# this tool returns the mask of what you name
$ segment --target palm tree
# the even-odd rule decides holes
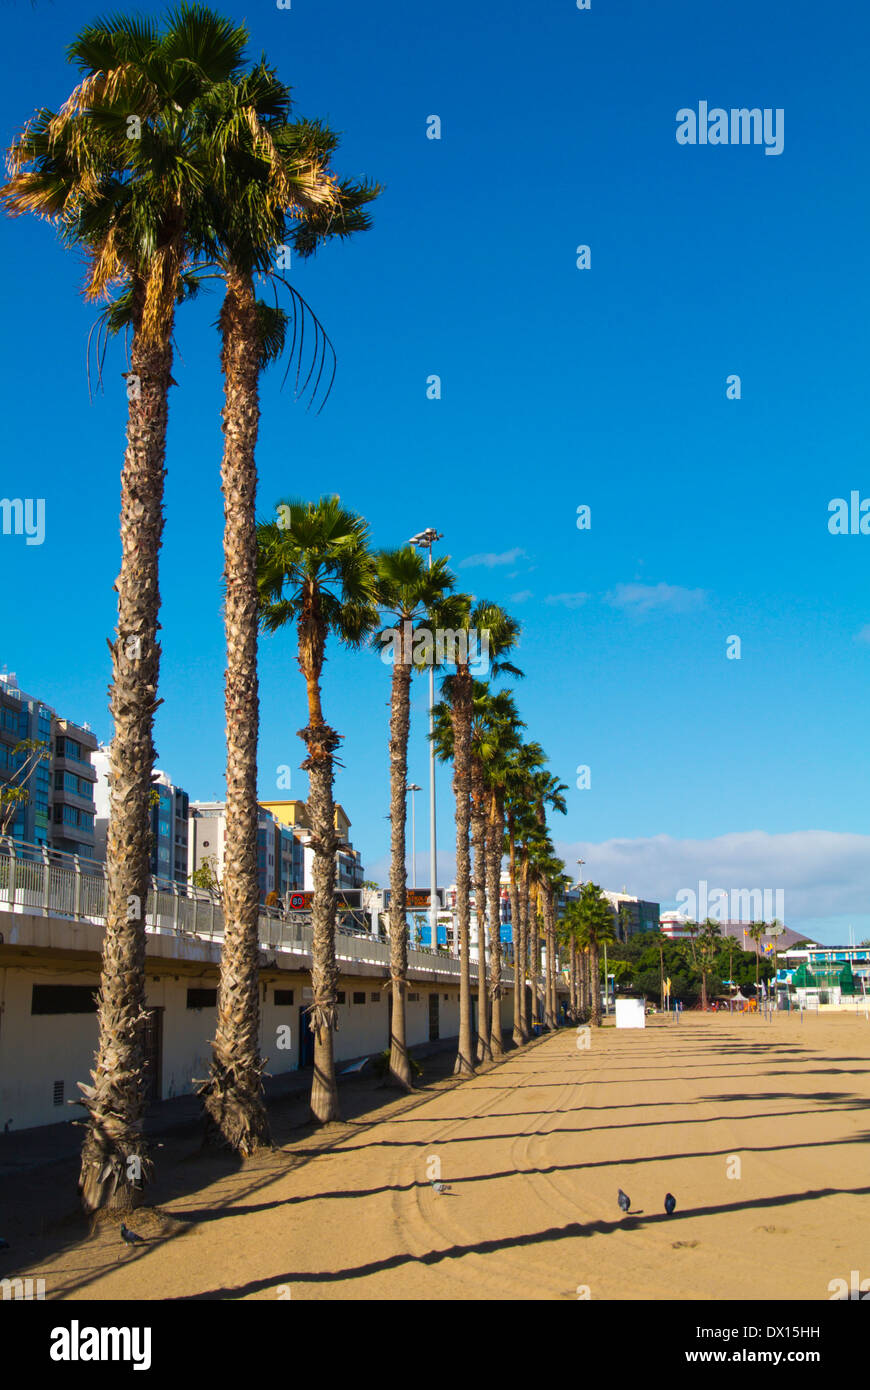
[[[588,964],[591,995],[591,1020],[595,1027],[601,1026],[601,992],[599,974],[599,953],[601,945],[614,943],[614,921],[611,906],[598,885],[588,881],[582,885],[576,916],[578,942],[588,953]]]
[[[576,901],[567,905],[559,924],[559,934],[561,942],[568,945],[570,956],[570,984],[571,1018],[572,1022],[577,1022],[584,1010],[584,1001],[581,995],[581,982],[579,970],[580,959],[579,930],[580,926],[579,905]]]
[[[543,749],[536,743],[529,743],[511,751],[506,761],[505,808],[507,847],[509,863],[509,886],[514,954],[514,1010],[513,1041],[518,1047],[529,1040],[529,1031],[526,1003],[527,938],[524,930],[525,904],[521,897],[519,877],[517,869],[517,844],[521,823],[528,814],[529,784],[531,774],[540,769],[545,761]]]
[[[545,926],[547,957],[547,970],[545,994],[545,1023],[548,1028],[556,1027],[556,1002],[554,965],[555,947],[555,932],[554,879],[564,872],[564,864],[555,858],[550,850],[550,863],[542,865],[543,872],[540,877],[543,915]],[[532,780],[535,811],[541,828],[546,829],[546,813],[547,805],[564,815],[567,809],[563,794],[568,788],[555,776],[541,769]]]
[[[707,917],[696,935],[692,937],[693,957],[701,975],[701,1008],[705,1013],[707,1006],[707,979],[717,952],[721,933],[720,924],[714,919]]]
[[[525,726],[520,722],[511,691],[501,691],[491,700],[491,718],[487,742],[481,746],[480,754],[484,767],[488,803],[485,840],[487,891],[490,925],[489,941],[491,1022],[490,1048],[494,1058],[503,1055],[501,1001],[503,991],[501,980],[502,963],[500,906],[501,900],[501,869],[504,847],[506,811],[505,804],[513,772],[511,757],[520,747],[519,729]]]
[[[107,866],[107,910],[98,1012],[99,1037],[91,1086],[79,1085],[88,1116],[79,1188],[87,1211],[107,1206],[126,1211],[138,1204],[152,1168],[142,1133],[144,1098],[145,945],[144,911],[149,881],[149,809],[160,650],[157,640],[159,608],[158,559],[163,527],[163,482],[175,305],[184,294],[184,271],[191,254],[212,241],[203,190],[209,188],[209,155],[198,124],[199,103],[214,84],[231,81],[242,71],[247,30],[199,6],[184,6],[169,15],[163,35],[151,19],[119,17],[85,27],[67,51],[84,77],[57,114],[42,107],[8,152],[11,176],[0,197],[11,215],[31,212],[55,222],[66,245],[86,252],[85,297],[105,299],[116,286],[123,292],[121,314],[131,327],[127,443],[121,479],[121,569],[117,581],[118,625],[113,645],[110,708],[113,724]],[[139,125],[138,138],[130,138],[130,112]]]
[[[378,626],[376,568],[368,547],[369,528],[362,518],[342,508],[337,497],[323,497],[314,503],[291,499],[278,504],[278,521],[257,524],[259,588],[263,627],[273,634],[291,623],[296,626],[299,666],[306,683],[309,722],[299,733],[308,753],[301,766],[309,775],[308,809],[314,858],[312,998],[310,1024],[315,1040],[311,1109],[315,1119],[323,1123],[338,1117],[338,1101],[333,1052],[339,973],[336,961],[334,896],[337,843],[333,794],[334,755],[342,737],[325,722],[322,709],[321,682],[327,637],[331,634],[347,647],[358,649]]]
[[[469,950],[470,913],[469,908],[470,886],[469,822],[470,817],[473,692],[471,633],[485,638],[490,670],[494,675],[504,671],[520,677],[520,672],[503,659],[504,654],[516,645],[520,631],[519,624],[497,605],[486,601],[474,602],[470,595],[453,594],[436,609],[437,624],[442,633],[451,633],[454,640],[455,671],[444,679],[443,688],[450,704],[453,738],[454,786],[456,806],[456,832],[457,916],[460,954],[460,1023],[459,1044],[455,1070],[459,1075],[471,1075],[474,1069],[471,1028],[470,957]]]
[[[408,932],[406,916],[406,883],[407,758],[410,720],[410,690],[417,625],[429,619],[433,605],[442,600],[453,586],[453,578],[443,557],[427,569],[420,553],[410,545],[377,555],[377,598],[385,623],[376,640],[392,643],[390,739],[390,810],[391,834],[390,905],[390,950],[392,993],[390,1073],[396,1083],[409,1090],[412,1082],[406,1035],[406,1009]]]
[[[202,1089],[209,1132],[243,1155],[268,1141],[268,1122],[262,1098],[262,1063],[259,1052],[257,757],[259,720],[257,662],[258,621],[255,451],[259,420],[259,375],[284,346],[286,315],[255,296],[254,274],[268,274],[276,248],[291,240],[307,256],[328,235],[346,236],[369,225],[360,205],[378,195],[375,187],[338,185],[326,166],[336,138],[325,128],[311,121],[288,124],[290,94],[263,62],[236,84],[225,84],[204,103],[204,120],[228,131],[254,111],[257,121],[240,150],[216,161],[215,180],[222,192],[218,265],[226,286],[219,322],[224,383],[222,491],[224,496],[225,618],[227,657],[225,692],[227,755],[225,921],[217,1022],[209,1080]],[[294,315],[303,319],[308,306],[293,292]]]
[[[756,974],[755,987],[757,996],[759,985],[759,943],[766,931],[766,924],[762,921],[754,921],[749,924],[746,932],[755,943],[756,961]]]

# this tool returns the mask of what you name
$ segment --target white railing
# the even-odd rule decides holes
[[[0,909],[103,923],[107,912],[107,884],[105,864],[42,846],[32,845],[5,837],[0,838]],[[146,930],[221,941],[224,933],[224,917],[220,902],[206,891],[152,876],[144,915]],[[259,941],[264,948],[306,955],[312,952],[313,929],[303,913],[282,914],[278,909],[260,908],[258,926]],[[336,934],[336,953],[339,960],[389,967],[390,943],[363,930],[338,924]],[[432,971],[459,980],[460,960],[423,946],[408,950],[408,966],[411,971]],[[471,960],[471,977],[477,979],[477,961]],[[503,979],[510,982],[513,973],[505,970]]]

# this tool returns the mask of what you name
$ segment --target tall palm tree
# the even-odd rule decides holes
[[[581,981],[579,968],[582,948],[579,946],[578,935],[580,924],[578,914],[579,904],[575,901],[568,904],[559,923],[559,936],[562,944],[568,946],[570,965],[570,1014],[572,1022],[578,1022],[583,1010],[583,1002],[581,994]]]
[[[209,185],[210,156],[198,125],[199,102],[216,83],[232,81],[242,70],[248,31],[202,7],[185,5],[168,15],[164,34],[151,19],[116,17],[84,28],[67,51],[83,78],[58,113],[41,108],[8,152],[11,176],[0,197],[11,215],[32,212],[55,223],[65,244],[84,251],[87,261],[85,296],[95,301],[120,288],[130,329],[127,442],[121,478],[121,569],[117,580],[118,622],[112,653],[110,708],[113,724],[107,864],[107,912],[98,1011],[99,1036],[91,1086],[79,1085],[88,1115],[79,1183],[86,1210],[107,1206],[126,1211],[138,1204],[152,1168],[141,1129],[144,1104],[145,939],[144,914],[149,878],[149,805],[160,658],[158,564],[163,525],[163,484],[169,389],[172,384],[172,334],[176,302],[184,295],[184,270],[189,257],[213,241],[203,189]],[[129,138],[131,111],[139,124],[138,138]]]
[[[203,102],[203,121],[222,131],[242,127],[241,147],[216,159],[215,181],[222,195],[219,209],[220,251],[217,262],[226,287],[219,322],[224,383],[222,491],[224,496],[225,618],[227,661],[225,684],[227,771],[224,903],[225,921],[217,1020],[209,1079],[202,1089],[210,1133],[244,1155],[268,1140],[268,1124],[262,1097],[262,1063],[259,1052],[259,890],[257,856],[257,754],[259,723],[257,664],[258,624],[255,449],[259,429],[259,373],[284,347],[286,320],[284,311],[256,297],[253,276],[270,274],[276,249],[289,241],[306,256],[328,235],[345,236],[370,224],[361,204],[377,196],[377,188],[338,183],[326,165],[336,139],[323,125],[305,121],[289,123],[290,93],[264,62],[238,82],[224,84]],[[294,318],[304,318],[307,305],[293,293]]]
[[[759,965],[760,959],[759,948],[759,944],[766,931],[766,925],[764,921],[754,921],[749,924],[746,932],[755,943],[756,965],[756,974],[755,987],[757,996],[759,987]]]
[[[529,1033],[526,1004],[526,975],[527,963],[526,940],[523,927],[524,907],[521,902],[517,857],[519,824],[528,813],[530,775],[541,768],[545,760],[543,750],[537,742],[522,745],[508,755],[506,767],[506,794],[505,809],[507,848],[509,864],[509,886],[514,954],[514,1007],[513,1042],[518,1046],[528,1041]]]
[[[293,623],[296,627],[299,665],[306,684],[309,723],[299,733],[308,753],[301,765],[309,777],[308,807],[314,863],[311,1029],[315,1038],[311,1109],[316,1121],[325,1122],[338,1118],[338,1100],[333,1051],[339,972],[336,960],[334,896],[337,842],[333,793],[334,755],[342,737],[326,723],[322,710],[321,683],[327,637],[331,634],[348,648],[359,648],[378,626],[376,567],[369,549],[369,527],[361,517],[341,507],[338,497],[321,497],[316,503],[290,499],[277,504],[278,521],[261,522],[256,526],[259,551],[258,579],[263,627],[272,634]]]
[[[501,983],[502,958],[501,949],[501,868],[504,850],[506,814],[505,804],[512,775],[511,757],[521,745],[519,730],[525,726],[519,718],[511,691],[500,691],[493,699],[489,736],[481,751],[488,800],[485,849],[490,934],[489,939],[491,1028],[490,1045],[493,1058],[503,1055],[501,1000],[503,991]]]
[[[469,946],[470,918],[470,865],[469,838],[473,701],[472,651],[470,641],[454,644],[454,671],[445,677],[442,688],[450,704],[453,738],[454,786],[456,806],[456,832],[457,916],[460,954],[460,1031],[455,1073],[470,1076],[474,1069],[471,1023],[470,961]],[[496,604],[482,600],[475,603],[470,595],[453,594],[439,606],[435,615],[439,629],[457,636],[475,634],[485,640],[490,672],[495,675],[504,672],[520,676],[520,672],[503,658],[517,644],[520,625]]]
[[[391,832],[390,905],[389,917],[392,1000],[390,1055],[390,1073],[396,1084],[411,1089],[411,1070],[407,1051],[406,1010],[408,931],[406,913],[406,883],[407,759],[410,721],[410,691],[417,626],[430,620],[432,609],[452,589],[454,581],[443,557],[427,568],[420,553],[411,545],[377,555],[377,598],[384,624],[376,640],[392,651],[390,735],[390,810]]]
[[[507,749],[518,744],[517,729],[523,727],[510,691],[493,692],[487,681],[473,681],[471,748],[471,815],[476,915],[478,930],[478,1061],[487,1061],[502,1053],[500,997],[501,993],[500,904],[499,882],[503,831],[499,810],[503,797],[493,785],[493,778]],[[453,725],[450,706],[443,701],[436,709],[436,737],[441,757],[453,754]],[[489,968],[487,972],[487,924],[489,929]]]
[[[579,944],[588,952],[589,987],[591,992],[591,1021],[597,1027],[601,1025],[601,993],[599,973],[599,953],[601,945],[612,944],[615,938],[613,913],[610,904],[603,894],[599,886],[590,881],[582,885],[577,911],[577,935]]]

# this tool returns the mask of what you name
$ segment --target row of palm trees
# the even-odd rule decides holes
[[[309,257],[324,241],[366,229],[378,185],[338,179],[329,166],[338,138],[323,122],[291,118],[291,93],[264,58],[252,64],[246,59],[247,29],[199,5],[181,4],[161,21],[121,14],[82,29],[67,51],[81,78],[59,111],[40,108],[8,150],[9,178],[0,195],[10,215],[33,214],[54,224],[65,244],[86,260],[85,296],[106,301],[97,338],[100,367],[109,333],[124,332],[129,346],[127,442],[121,478],[121,561],[109,707],[114,725],[107,852],[108,906],[98,1011],[99,1041],[91,1085],[81,1087],[88,1115],[79,1186],[86,1209],[134,1207],[151,1168],[143,1135],[144,911],[148,886],[149,795],[154,761],[153,722],[159,699],[159,554],[162,538],[166,438],[176,309],[213,277],[224,285],[219,327],[224,384],[222,486],[224,505],[227,769],[227,873],[223,887],[227,929],[213,1061],[203,1100],[215,1133],[243,1155],[269,1139],[250,993],[257,948],[258,883],[254,816],[258,701],[256,651],[259,609],[255,504],[259,374],[285,345],[303,370],[303,343],[311,344],[311,314],[301,296],[277,273],[284,249]],[[310,369],[301,387],[316,396],[328,366],[328,341],[315,319]],[[255,276],[271,285],[273,302],[256,297]],[[287,288],[289,313],[278,302],[279,286]]]
[[[66,245],[86,259],[85,297],[106,302],[96,340],[101,368],[109,334],[123,333],[128,343],[126,448],[121,476],[121,562],[110,696],[113,725],[107,858],[108,904],[98,1008],[98,1045],[90,1085],[79,1084],[87,1114],[79,1184],[84,1207],[127,1210],[139,1204],[152,1167],[144,1136],[145,904],[147,900],[154,713],[159,703],[159,576],[167,429],[176,312],[212,278],[224,287],[218,326],[224,390],[221,482],[224,504],[226,786],[225,929],[211,1066],[201,1091],[209,1136],[245,1157],[270,1141],[259,1048],[257,814],[258,634],[293,627],[307,695],[307,722],[303,730],[314,858],[312,1030],[315,1042],[311,1111],[322,1122],[338,1115],[333,1046],[338,984],[334,912],[335,848],[333,773],[340,737],[324,717],[321,682],[327,640],[356,648],[406,624],[487,633],[491,679],[520,674],[509,661],[520,627],[499,605],[456,592],[445,560],[427,567],[411,547],[374,555],[366,523],[331,497],[281,502],[274,520],[256,520],[259,375],[286,349],[297,366],[297,395],[328,393],[331,344],[306,303],[278,271],[284,248],[309,257],[326,241],[365,230],[379,185],[338,178],[330,168],[338,138],[322,121],[293,118],[290,91],[267,62],[246,60],[247,30],[202,6],[183,4],[161,20],[120,15],[86,27],[67,50],[81,78],[59,111],[40,108],[11,146],[1,200],[10,215],[33,214],[54,223]],[[556,1026],[557,896],[566,879],[547,831],[547,810],[564,811],[563,787],[549,771],[540,745],[522,742],[512,692],[477,680],[467,658],[445,670],[435,738],[439,757],[452,759],[456,812],[457,910],[460,962],[460,1031],[456,1070],[463,1076],[503,1050],[500,872],[504,852],[509,861],[515,974],[513,1040],[524,1043],[536,1024]],[[405,809],[413,659],[402,642],[392,670],[390,731],[392,1078],[403,1087],[411,1084],[405,1025],[408,935],[405,908]],[[481,929],[477,1043],[471,1031],[470,908],[472,885]],[[541,934],[547,944],[542,1019],[538,991]]]

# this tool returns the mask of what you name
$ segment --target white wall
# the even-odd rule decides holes
[[[97,1040],[97,1014],[31,1015],[32,985],[41,983],[98,987],[97,970],[57,971],[10,967],[0,970],[0,1128],[10,1119],[12,1131],[84,1118],[84,1110],[64,1103],[79,1094],[77,1081],[89,1082]],[[188,988],[215,989],[218,979],[213,971],[199,975],[147,974],[146,1006],[163,1009],[163,1032],[161,1094],[164,1100],[196,1090],[194,1081],[208,1076],[216,1019],[216,1008],[187,1009]],[[261,982],[261,1052],[272,1076],[298,1069],[300,1007],[310,1002],[302,993],[311,986],[309,973],[285,973],[278,981],[270,977]],[[339,1027],[334,1041],[337,1062],[385,1050],[388,1044],[388,983],[372,978],[341,977],[339,985],[347,1001],[338,1007]],[[410,1046],[429,1041],[428,993],[434,985],[411,985],[409,992],[420,996],[407,1002],[407,1035]],[[457,1036],[459,1027],[458,985],[439,988],[439,1035],[442,1040]],[[274,1003],[275,989],[293,989],[293,1005],[279,1006]],[[279,1027],[290,1026],[291,1048],[278,1048]],[[53,1105],[54,1082],[63,1081],[64,1104]],[[503,1020],[509,1021],[512,1005],[510,993],[503,1002]],[[354,991],[365,993],[365,1004],[352,1003]]]

